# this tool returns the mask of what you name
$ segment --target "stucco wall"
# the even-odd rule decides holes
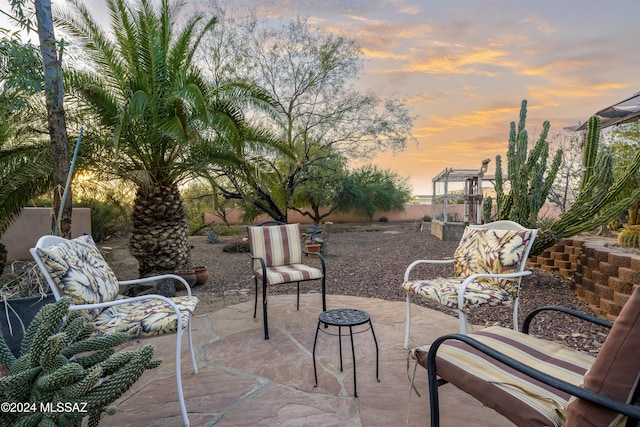
[[[33,247],[38,239],[41,235],[51,234],[51,208],[25,208],[18,218],[7,230],[2,236],[0,240],[6,247],[8,252],[7,260],[9,262],[20,259],[31,260],[31,256],[29,252],[29,248]],[[72,215],[72,237],[77,237],[85,233],[91,234],[91,221],[90,208],[74,208]]]
[[[421,221],[424,216],[432,217],[433,213],[432,205],[422,204],[417,205],[411,204],[406,204],[403,210],[381,211],[376,212],[373,217],[373,221],[379,221],[383,216],[390,222],[402,222]],[[349,213],[333,213],[323,221],[330,221],[336,223],[344,223],[363,222],[368,221],[367,218]],[[309,218],[291,209],[288,213],[288,223],[313,223]],[[231,225],[242,224],[241,216],[243,211],[239,209],[229,209],[227,212],[227,220]],[[210,212],[205,212],[204,217],[206,223],[221,224],[225,223],[219,217]],[[462,205],[449,206],[449,211],[454,210],[462,215],[463,207]],[[265,215],[261,215],[256,219],[255,223],[272,219]]]

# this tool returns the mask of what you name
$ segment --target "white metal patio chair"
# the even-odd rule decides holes
[[[104,335],[117,332],[127,332],[131,339],[148,337],[171,333],[176,333],[176,379],[179,402],[183,424],[189,427],[189,421],[184,400],[181,375],[181,344],[183,329],[187,329],[189,346],[194,372],[198,372],[192,341],[191,324],[190,320],[198,302],[197,297],[191,295],[191,290],[187,282],[179,276],[170,274],[125,281],[118,281],[114,273],[102,256],[90,235],[86,235],[70,240],[55,236],[47,235],[40,238],[30,252],[50,286],[56,300],[68,295],[72,300],[71,310],[82,310],[93,323],[98,334]],[[149,285],[153,282],[166,279],[181,281],[186,288],[188,295],[170,298],[160,295],[152,294],[127,298],[119,294],[119,287],[132,284]]]
[[[440,260],[418,260],[411,263],[405,271],[402,289],[406,296],[406,323],[404,347],[409,348],[411,312],[411,296],[414,295],[428,301],[432,301],[453,310],[458,314],[460,322],[460,333],[467,334],[467,319],[465,314],[469,309],[483,305],[498,306],[513,306],[513,329],[518,330],[518,302],[521,279],[532,272],[525,269],[527,259],[538,230],[526,228],[515,222],[509,221],[497,221],[489,224],[467,226],[452,259]],[[436,264],[451,264],[453,268],[453,277],[426,279],[410,279],[410,275],[416,266],[427,263]]]

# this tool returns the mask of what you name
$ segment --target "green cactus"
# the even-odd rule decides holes
[[[585,190],[589,180],[594,173],[594,169],[596,165],[597,154],[599,141],[600,122],[598,116],[592,116],[588,122],[587,132],[585,144],[583,152],[583,165],[584,171],[581,183],[581,191]]]
[[[636,153],[631,163],[622,176],[614,179],[612,171],[612,159],[610,153],[599,153],[594,161],[592,153],[598,153],[597,146],[599,142],[598,132],[593,129],[599,129],[599,120],[596,116],[589,120],[587,134],[591,136],[587,138],[585,150],[590,154],[583,156],[585,171],[581,185],[581,190],[572,206],[552,225],[550,229],[541,231],[535,241],[531,251],[531,255],[537,255],[563,238],[574,236],[583,232],[589,231],[608,223],[620,213],[640,200],[640,189],[636,189],[629,197],[619,200],[619,197],[623,190],[636,181],[640,168],[640,151]]]
[[[120,351],[115,353],[114,347],[128,341],[128,334],[121,333],[104,336],[93,336],[94,330],[93,325],[77,311],[69,311],[70,299],[64,298],[42,308],[31,323],[22,342],[20,357],[16,358],[9,349],[4,340],[0,340],[0,364],[8,368],[9,375],[0,378],[0,401],[32,405],[30,411],[12,412],[0,412],[0,425],[41,426],[81,426],[86,417],[88,426],[97,426],[103,413],[114,414],[116,409],[110,404],[130,388],[145,370],[159,366],[160,360],[152,360],[154,349],[150,344],[133,351]],[[71,408],[64,411],[47,411],[47,405],[56,408]]]
[[[623,247],[636,248],[640,248],[640,225],[631,225],[625,227],[619,232],[618,237],[618,242],[619,246]]]
[[[491,222],[492,205],[493,201],[491,197],[490,196],[483,198],[483,222],[486,223]]]
[[[507,174],[511,187],[510,192],[505,195],[502,186],[502,172],[501,159],[496,156],[496,195],[498,211],[496,219],[501,220],[508,219],[529,227],[535,227],[539,212],[546,200],[561,163],[562,157],[562,151],[557,149],[551,164],[548,168],[549,146],[546,140],[550,126],[548,121],[543,122],[543,128],[536,143],[531,151],[527,153],[528,137],[526,129],[526,122],[527,100],[522,100],[519,121],[516,129],[516,123],[511,121],[507,160]]]

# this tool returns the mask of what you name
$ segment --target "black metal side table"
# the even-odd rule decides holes
[[[330,326],[338,326],[338,331],[340,359],[340,371],[343,372],[342,351],[342,327],[348,327],[350,337],[353,361],[354,391],[354,397],[358,397],[357,393],[356,370],[356,362],[353,338],[353,327],[368,323],[368,328],[354,333],[362,333],[371,330],[376,349],[376,378],[379,383],[379,356],[378,345],[374,330],[368,313],[362,310],[345,308],[339,308],[325,311],[320,314],[315,336],[313,348],[313,358],[315,382],[314,387],[318,384],[315,353],[318,336],[318,333],[321,329],[320,325],[325,323],[325,327]],[[322,332],[335,336],[336,334],[324,331]]]

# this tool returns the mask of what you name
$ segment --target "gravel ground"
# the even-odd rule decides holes
[[[400,288],[406,266],[416,259],[439,259],[451,257],[458,242],[444,242],[432,236],[428,230],[417,232],[412,225],[382,224],[375,226],[336,226],[326,242],[327,293],[378,298],[386,300],[405,300]],[[204,285],[196,287],[192,291],[200,298],[199,313],[209,312],[253,298],[253,283],[250,277],[250,267],[249,256],[245,253],[230,253],[222,251],[225,245],[240,237],[223,237],[215,244],[208,243],[206,235],[190,237],[192,265],[205,264],[210,272],[209,280]],[[558,275],[534,268],[532,275],[523,279],[520,303],[520,322],[531,309],[546,305],[559,305],[594,314],[586,305],[577,300],[570,286],[571,282]],[[532,331],[535,335],[561,342],[570,347],[596,354],[606,335],[606,330],[559,314],[538,315],[539,322],[533,322]],[[110,240],[101,245],[112,247],[112,259],[110,263],[120,279],[137,278],[137,262],[129,255],[126,239]],[[472,311],[469,319],[473,324],[511,326],[511,309],[488,307]],[[445,266],[430,265],[415,271],[417,277],[449,276],[451,271]],[[286,294],[295,292],[295,285],[284,285],[270,289],[271,294]],[[301,292],[308,292],[318,288],[318,283],[301,284]],[[414,303],[440,310],[437,305],[424,302],[414,297]],[[309,259],[310,264],[319,264],[318,259]]]

